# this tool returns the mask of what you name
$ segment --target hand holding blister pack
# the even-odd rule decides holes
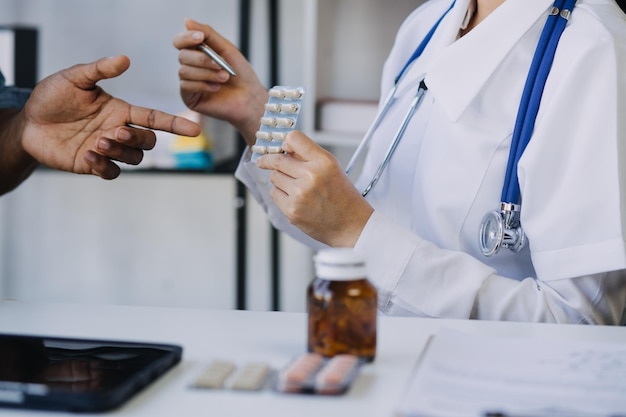
[[[300,87],[275,86],[269,90],[269,97],[268,101],[265,105],[265,111],[263,116],[260,121],[260,128],[256,133],[256,143],[251,147],[252,155],[251,160],[254,162],[260,156],[264,154],[272,154],[283,153],[282,145],[288,133],[295,129],[300,112],[304,94],[304,89]]]

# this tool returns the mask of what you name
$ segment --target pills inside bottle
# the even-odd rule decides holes
[[[309,286],[307,292],[308,334],[308,350],[329,357],[341,354],[352,354],[366,361],[374,361],[376,352],[377,312],[377,290],[367,279],[365,261],[350,248],[333,248],[320,251],[314,258],[315,263],[316,277]]]

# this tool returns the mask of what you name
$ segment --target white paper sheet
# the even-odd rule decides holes
[[[412,375],[406,391],[399,402],[397,411],[400,416],[440,417],[483,417],[488,412],[497,412],[509,416],[593,417],[626,416],[626,345],[593,341],[549,340],[495,337],[463,333],[451,330],[445,330],[433,336]]]

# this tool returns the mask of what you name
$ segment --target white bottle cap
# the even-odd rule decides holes
[[[353,249],[349,248],[328,248],[318,252],[314,258],[316,274],[318,278],[333,280],[350,280],[366,278],[367,274],[366,266],[363,257],[355,253]]]

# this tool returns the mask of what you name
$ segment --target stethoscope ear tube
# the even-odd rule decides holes
[[[422,80],[416,94],[411,102],[409,109],[402,122],[387,152],[385,157],[379,166],[374,176],[368,185],[367,185],[361,195],[365,197],[377,183],[392,157],[415,111],[421,102],[427,89],[426,85],[423,80]]]

